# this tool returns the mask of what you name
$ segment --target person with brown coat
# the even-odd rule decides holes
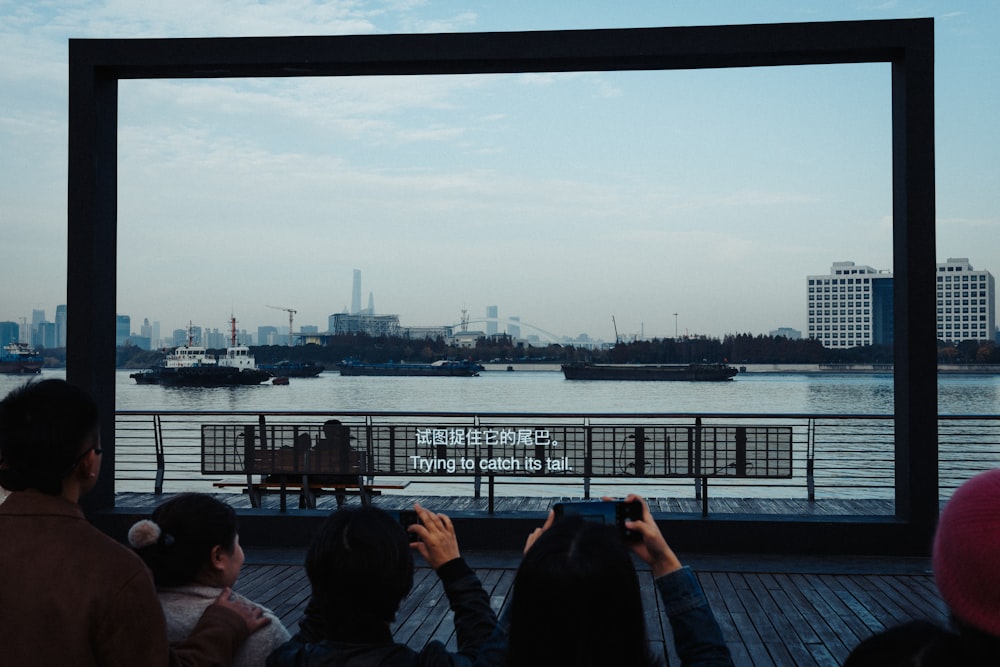
[[[230,599],[228,589],[208,608],[190,638],[169,648],[163,615],[149,571],[137,555],[88,523],[78,503],[81,496],[93,488],[99,475],[102,454],[96,404],[84,391],[60,379],[29,383],[11,392],[0,403],[0,484],[11,493],[0,507],[0,657],[5,665],[226,665],[250,633],[267,623],[260,610]]]

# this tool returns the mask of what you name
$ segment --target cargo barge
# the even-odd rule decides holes
[[[729,380],[738,374],[738,370],[725,364],[709,363],[675,364],[610,364],[577,363],[560,366],[566,380],[614,380],[637,381],[722,381]]]
[[[342,376],[431,376],[468,377],[477,376],[484,368],[475,362],[464,360],[441,360],[430,363],[399,363],[395,362],[375,363],[368,363],[347,359],[337,365]]]

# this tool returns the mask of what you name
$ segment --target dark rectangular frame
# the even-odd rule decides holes
[[[69,42],[68,304],[67,378],[97,396],[102,419],[104,473],[88,501],[90,509],[113,508],[115,467],[114,426],[117,182],[117,92],[120,79],[409,75],[634,70],[660,70],[883,62],[891,64],[893,229],[895,312],[895,517],[870,539],[901,540],[917,549],[931,538],[938,510],[935,294],[934,50],[932,18],[903,20],[628,29],[407,35],[161,39],[74,39]]]

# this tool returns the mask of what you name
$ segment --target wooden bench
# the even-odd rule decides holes
[[[252,506],[256,508],[260,507],[261,495],[275,489],[280,495],[280,511],[287,511],[287,493],[289,489],[298,491],[300,497],[299,508],[316,509],[315,497],[324,493],[332,492],[338,500],[338,507],[343,505],[346,495],[360,495],[363,504],[369,504],[371,496],[377,495],[383,490],[402,490],[407,488],[410,483],[388,484],[347,483],[341,484],[317,482],[312,483],[288,480],[259,482],[248,485],[244,482],[212,482],[215,488],[240,487],[246,489]]]
[[[203,424],[201,430],[201,473],[208,475],[245,475],[245,481],[237,482],[218,481],[213,485],[220,488],[231,486],[245,487],[253,508],[260,507],[262,494],[272,490],[280,492],[280,511],[286,511],[288,489],[299,490],[299,507],[314,509],[316,496],[326,492],[333,492],[340,507],[348,494],[359,494],[363,504],[369,504],[371,496],[388,489],[405,489],[409,483],[389,484],[374,484],[367,474],[365,464],[366,452],[352,447],[349,428],[337,422],[336,426],[289,424],[266,424],[262,415],[258,424]]]

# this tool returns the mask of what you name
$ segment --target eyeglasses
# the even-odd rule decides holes
[[[103,455],[103,450],[99,446],[95,446],[87,449],[79,455],[69,467],[70,472],[72,470],[92,451],[97,455]]]

